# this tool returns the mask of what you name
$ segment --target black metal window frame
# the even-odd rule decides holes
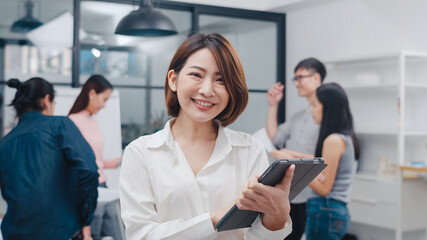
[[[155,3],[157,8],[171,10],[186,11],[191,13],[191,33],[197,33],[199,30],[199,21],[200,15],[207,15],[229,17],[240,18],[254,20],[261,20],[273,22],[277,24],[277,35],[276,76],[276,82],[280,82],[284,85],[286,85],[285,77],[286,75],[286,14],[231,8],[205,5],[168,1],[160,0]],[[73,39],[72,62],[72,78],[71,87],[80,87],[79,79],[80,75],[79,69],[80,67],[80,54],[81,46],[79,38],[79,34],[81,15],[80,7],[82,2],[89,1],[128,4],[133,5],[137,1],[133,0],[74,0],[74,32]],[[285,116],[286,110],[285,102],[286,96],[284,91],[284,96],[279,106],[278,113],[278,119],[279,123],[284,122],[286,118]],[[123,86],[115,84],[114,86],[120,88],[131,88],[154,89],[163,89],[163,86],[131,86],[127,85]],[[266,92],[269,90],[250,89],[249,92]]]

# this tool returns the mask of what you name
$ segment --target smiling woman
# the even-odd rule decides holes
[[[168,109],[169,116],[177,117],[181,107],[178,101],[177,94],[177,89],[173,89],[170,84],[175,82],[177,77],[186,65],[188,67],[184,70],[183,75],[189,75],[202,80],[209,74],[210,81],[215,81],[215,86],[226,90],[230,101],[227,106],[225,111],[215,117],[226,126],[234,122],[246,107],[248,100],[248,90],[245,79],[243,68],[237,54],[231,44],[227,41],[225,46],[221,46],[219,42],[203,42],[203,37],[196,35],[192,38],[200,37],[193,44],[187,46],[188,42],[184,42],[175,54],[169,67],[165,85],[170,87],[165,89],[166,102]],[[200,91],[206,91],[206,82]],[[232,51],[226,51],[227,48],[234,50]],[[231,69],[230,63],[234,63]],[[201,62],[204,66],[199,66]]]
[[[168,113],[175,118],[167,122],[164,129],[154,134],[141,137],[127,146],[124,153],[120,181],[122,217],[126,227],[128,239],[240,239],[283,239],[291,230],[289,214],[289,190],[294,168],[289,169],[282,182],[274,187],[265,186],[258,183],[256,175],[267,169],[268,161],[263,145],[247,134],[226,128],[230,124],[242,113],[248,103],[248,92],[241,62],[234,48],[225,38],[218,34],[195,34],[184,41],[175,53],[168,70],[165,87],[165,97]],[[262,217],[258,217],[249,230],[238,229],[220,233],[216,232],[215,226],[235,202],[240,209],[262,212]]]

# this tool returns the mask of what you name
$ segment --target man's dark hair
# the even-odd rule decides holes
[[[327,72],[325,66],[322,62],[315,58],[308,58],[299,62],[295,68],[294,71],[295,73],[298,69],[303,68],[309,70],[313,70],[321,75],[321,81],[323,84],[324,79],[326,76]]]

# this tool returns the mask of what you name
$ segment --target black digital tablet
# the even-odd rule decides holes
[[[324,162],[324,158],[304,158],[302,159],[283,159],[274,161],[259,178],[259,182],[268,185],[273,186],[280,182],[285,174],[287,168],[293,164],[295,164],[294,176],[291,183],[291,187],[289,197],[290,202],[327,166]],[[223,231],[236,229],[250,227],[260,213],[258,212],[247,210],[239,210],[235,204],[216,225],[217,231]]]

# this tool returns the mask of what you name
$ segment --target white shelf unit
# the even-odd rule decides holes
[[[427,209],[425,202],[427,195],[427,181],[422,178],[406,179],[398,167],[413,162],[427,162],[427,53],[403,50],[397,53],[357,57],[331,61],[326,61],[328,72],[327,82],[337,82],[345,89],[348,95],[353,116],[356,133],[360,142],[361,152],[357,176],[354,183],[349,208],[353,222],[393,231],[396,240],[407,239],[419,239],[420,234],[427,240]],[[373,239],[379,238],[374,235]]]

